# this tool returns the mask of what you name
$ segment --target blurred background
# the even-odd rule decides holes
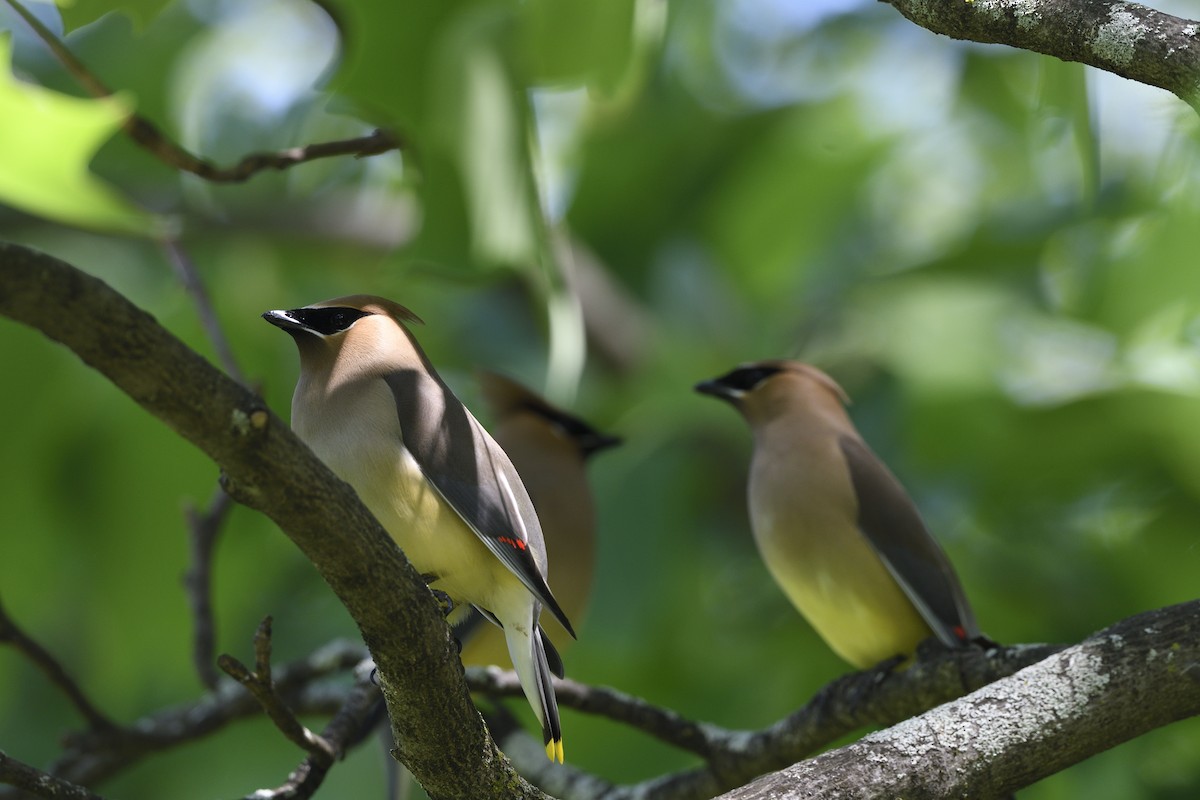
[[[757,559],[744,506],[750,434],[732,409],[692,393],[691,385],[751,359],[792,356],[817,363],[843,383],[862,434],[901,478],[955,564],[985,630],[1000,642],[1075,642],[1125,616],[1200,596],[1200,146],[1196,113],[1169,94],[1049,57],[936,37],[873,0],[638,0],[439,3],[145,0],[30,8],[104,81],[183,146],[225,165],[250,152],[362,135],[387,122],[406,140],[402,152],[322,160],[226,186],[180,175],[117,134],[91,160],[92,171],[132,204],[121,223],[23,205],[18,194],[0,204],[0,238],[44,249],[104,279],[209,358],[215,352],[152,230],[172,227],[199,270],[241,368],[285,418],[298,368],[293,344],[258,315],[352,292],[385,294],[425,319],[415,333],[456,393],[483,412],[473,370],[486,366],[522,380],[626,443],[592,462],[601,537],[593,603],[565,660],[570,677],[627,691],[691,717],[730,727],[761,728],[793,710],[847,669],[792,609]],[[102,710],[122,722],[199,696],[181,577],[188,564],[184,507],[208,502],[217,469],[68,352],[29,329],[0,318],[4,475],[0,488],[0,597],[16,621],[60,658]],[[214,569],[219,649],[249,660],[254,626],[273,614],[277,663],[357,631],[314,570],[267,519],[239,507],[225,526]],[[231,798],[280,783],[301,758],[265,721],[250,721],[147,762],[98,788],[107,797]],[[1200,720],[1189,719],[1112,750],[1020,793],[1023,799],[1194,798],[1200,794]],[[16,653],[0,647],[0,749],[44,767],[79,720],[58,691]],[[635,781],[692,764],[691,759],[627,729],[565,710],[568,759],[612,781]],[[85,96],[25,24],[3,5],[17,76],[57,92]],[[331,772],[323,796],[382,796],[384,751],[367,745]],[[1198,18],[1200,2],[1158,2],[1155,8]],[[33,161],[9,144],[0,159]]]

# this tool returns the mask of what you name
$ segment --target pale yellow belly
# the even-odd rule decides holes
[[[493,554],[424,477],[410,454],[397,447],[372,453],[360,451],[350,455],[334,451],[321,455],[334,472],[353,486],[360,498],[402,550],[417,571],[428,577],[430,586],[446,594],[459,606],[450,621],[454,621],[473,604],[510,619],[527,600],[527,591],[513,573]]]
[[[381,380],[343,388],[340,405],[335,410],[332,398],[338,394],[324,389],[299,386],[293,406],[292,424],[297,433],[331,469],[351,486],[420,573],[431,577],[430,586],[446,594],[465,611],[467,603],[487,609],[511,625],[528,627],[529,593],[505,564],[501,563],[424,477],[413,456],[403,447],[392,394]]]
[[[866,668],[892,656],[912,654],[919,642],[932,635],[932,631],[863,537],[854,530],[853,535],[839,537],[836,543],[825,542],[806,548],[802,555],[775,536],[756,536],[763,557],[773,577],[796,608],[839,656],[857,668]]]

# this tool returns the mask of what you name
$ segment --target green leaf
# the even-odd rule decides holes
[[[330,14],[341,32],[343,56],[331,88],[353,100],[366,117],[380,124],[397,125],[409,136],[426,121],[431,92],[429,67],[440,39],[458,16],[479,3],[423,0],[403,4],[368,0],[320,0],[319,4]]]
[[[11,41],[6,36],[0,39],[0,118],[6,121],[0,128],[0,201],[26,212],[74,226],[133,234],[154,235],[162,232],[162,220],[137,208],[92,175],[87,166],[97,149],[118,130],[129,113],[129,102],[121,96],[94,100],[75,98],[18,81],[11,72]]]
[[[137,27],[142,27],[157,16],[168,4],[171,0],[123,0],[119,3],[108,0],[55,0],[59,6],[65,30],[69,32],[88,24],[113,11],[123,12],[131,18]]]
[[[350,97],[364,116],[381,124],[397,126],[410,147],[411,164],[418,176],[423,219],[417,240],[407,249],[406,257],[469,268],[504,266],[526,267],[537,262],[541,225],[529,151],[530,112],[526,85],[515,66],[514,45],[518,31],[515,4],[508,0],[421,1],[400,7],[390,2],[321,0],[341,31],[344,56],[332,84],[342,96]]]
[[[506,49],[510,17],[504,9],[486,9],[463,15],[442,42],[433,64],[438,88],[430,117],[439,147],[451,152],[463,187],[471,229],[471,259],[482,264],[530,265],[538,256],[538,208],[528,147],[529,111],[523,87],[517,83]]]
[[[606,93],[614,92],[629,68],[635,49],[635,0],[608,0],[599,3],[588,0],[530,0],[521,11],[521,51],[526,63],[526,68],[535,83],[552,85],[588,83]]]

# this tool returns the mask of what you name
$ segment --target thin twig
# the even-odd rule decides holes
[[[555,693],[559,704],[582,712],[596,714],[630,726],[675,747],[706,758],[711,754],[712,745],[703,725],[687,719],[673,711],[655,706],[645,700],[608,687],[590,686],[568,679],[554,679]],[[468,685],[473,691],[496,697],[520,696],[523,692],[515,671],[491,667],[469,667],[466,672]]]
[[[186,512],[190,538],[190,565],[184,577],[185,590],[192,612],[193,626],[193,662],[201,682],[206,688],[215,689],[220,676],[214,661],[215,643],[215,622],[211,599],[211,565],[216,541],[223,523],[233,506],[232,500],[218,485],[206,511],[202,512],[191,506]]]
[[[150,121],[136,114],[130,114],[123,123],[123,130],[130,138],[167,165],[196,175],[211,182],[226,183],[244,182],[258,172],[268,169],[283,170],[298,164],[322,158],[345,155],[364,157],[404,148],[405,144],[396,133],[380,128],[365,136],[350,139],[319,143],[272,152],[255,153],[246,156],[232,167],[222,168],[205,159],[196,156],[169,139]],[[73,54],[57,36],[47,28],[17,0],[5,0],[29,25],[86,91],[98,98],[109,97],[114,93]]]
[[[217,538],[221,527],[232,506],[232,500],[219,485],[205,513],[199,513],[194,507],[186,511],[191,543],[191,563],[184,580],[193,618],[193,661],[202,684],[210,689],[216,686],[219,676],[213,658],[215,647],[215,622],[211,600],[211,566]],[[210,297],[193,262],[177,240],[169,239],[163,242],[166,254],[180,281],[193,301],[199,318],[225,372],[243,386],[247,384],[219,321]]]
[[[19,0],[7,0],[8,4],[29,25],[80,84],[91,94],[96,97],[106,97],[113,93],[92,73],[81,62],[37,17],[27,10]]]
[[[103,800],[86,788],[53,776],[15,759],[0,751],[0,783],[7,784],[36,796],[53,800]]]
[[[218,659],[218,665],[252,694],[272,721],[286,738],[314,756],[327,759],[331,762],[338,757],[337,748],[318,734],[313,733],[299,721],[276,690],[271,677],[271,617],[267,616],[260,624],[254,638],[256,661],[253,673],[234,657],[224,653]]]
[[[227,374],[242,385],[248,386],[233,354],[232,348],[220,324],[210,297],[193,262],[176,239],[168,239],[163,245],[174,271],[195,305],[200,321],[215,351],[221,366]]]
[[[66,737],[66,751],[49,769],[51,774],[79,784],[93,785],[153,755],[211,735],[233,722],[261,713],[261,707],[250,693],[237,683],[228,680],[195,702],[158,711],[116,731],[76,733]],[[307,657],[275,668],[275,689],[294,708],[307,713],[334,714],[345,702],[347,689],[318,682],[324,678],[352,668],[367,657],[366,648],[360,643],[338,640],[319,648]],[[10,800],[12,794],[0,789],[0,798]]]
[[[363,739],[362,732],[378,724],[378,713],[383,705],[380,690],[369,677],[375,665],[368,659],[356,668],[357,680],[341,707],[322,732],[321,737],[335,748],[338,759],[352,745]],[[248,796],[243,800],[306,800],[315,794],[335,760],[322,753],[313,753],[292,771],[283,785],[271,790],[260,790]]]
[[[405,143],[396,132],[386,129],[377,129],[364,136],[347,139],[315,143],[272,152],[250,153],[231,167],[222,168],[205,159],[198,158],[165,137],[153,124],[138,116],[132,116],[125,131],[137,142],[170,166],[189,172],[213,183],[240,183],[267,169],[281,171],[302,163],[325,158],[350,155],[358,159],[405,148]]]
[[[78,684],[69,676],[64,668],[48,651],[22,631],[0,603],[0,642],[7,642],[36,665],[47,678],[65,694],[93,731],[107,731],[115,728],[115,724],[87,698]]]
[[[206,511],[202,513],[191,507],[186,511],[191,543],[191,564],[184,578],[186,592],[191,606],[194,626],[193,641],[193,661],[202,684],[209,689],[216,687],[219,674],[214,664],[215,638],[215,623],[211,600],[211,566],[217,538],[221,527],[233,504],[227,493],[219,485]],[[169,239],[162,243],[177,276],[194,303],[199,318],[222,366],[228,375],[243,385],[247,384],[220,323],[209,295],[194,263],[177,240]]]

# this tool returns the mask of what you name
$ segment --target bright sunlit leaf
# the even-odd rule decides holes
[[[120,97],[92,100],[71,97],[16,80],[11,71],[11,41],[0,38],[0,119],[7,121],[0,128],[0,201],[34,215],[74,226],[133,234],[152,235],[162,229],[161,219],[138,209],[91,174],[88,165],[98,148],[118,130],[129,111],[129,101]]]

